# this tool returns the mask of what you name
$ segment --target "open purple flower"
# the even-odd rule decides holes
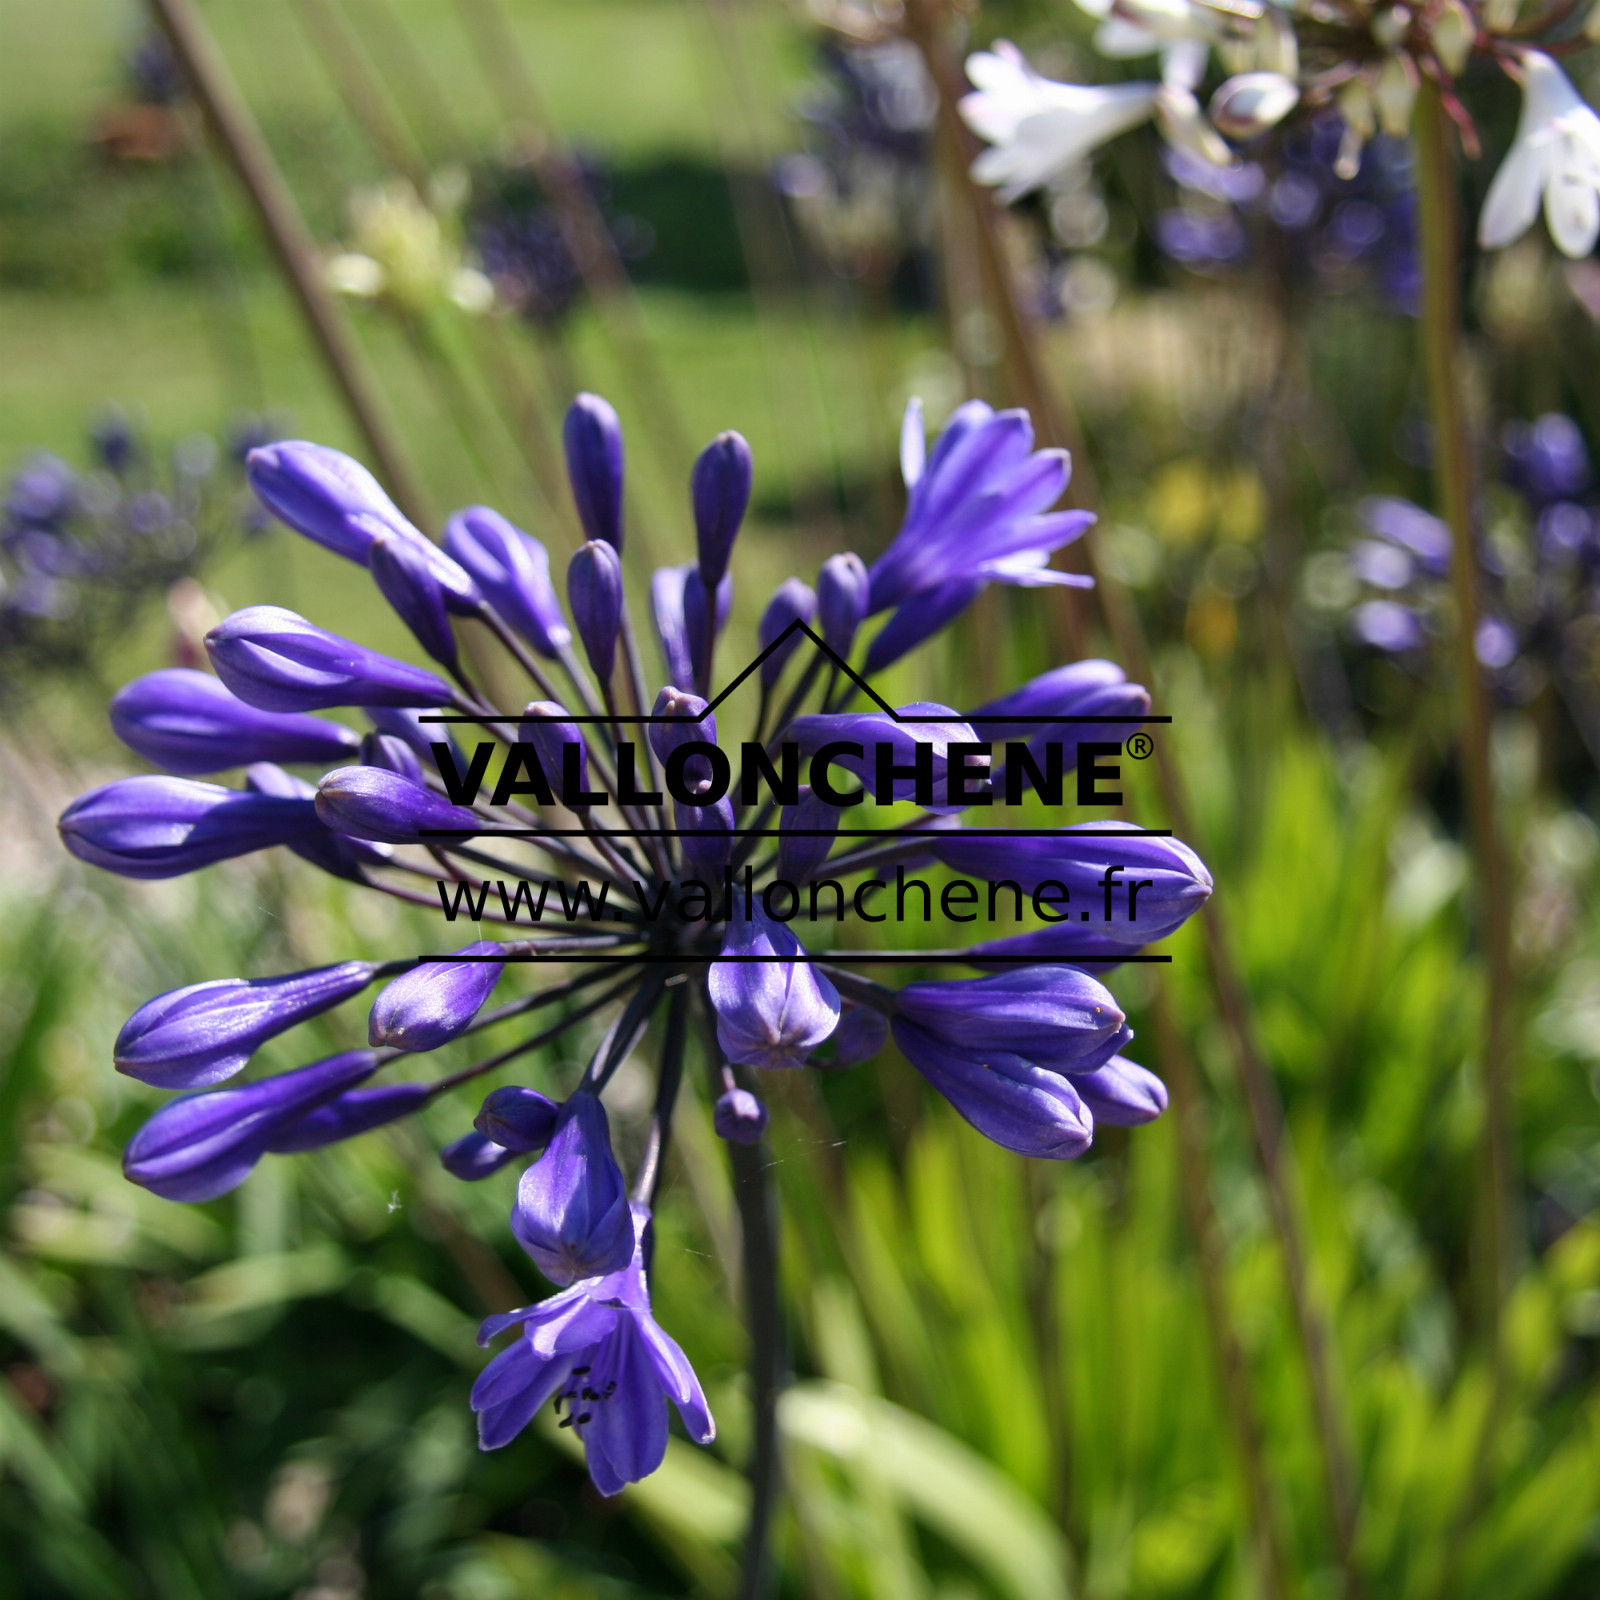
[[[914,401],[907,413],[901,458],[911,499],[899,534],[871,568],[870,609],[873,613],[931,595],[957,582],[1088,585],[1089,579],[1047,568],[1049,554],[1084,534],[1095,518],[1082,511],[1051,512],[1070,479],[1070,461],[1063,450],[1034,451],[1032,423],[1024,411],[998,412],[981,401],[969,401],[954,412],[931,452],[924,455],[920,409]]]
[[[633,1239],[632,1257],[615,1273],[585,1281],[537,1305],[486,1319],[479,1333],[480,1345],[515,1327],[518,1338],[490,1362],[474,1385],[470,1402],[478,1415],[481,1448],[500,1449],[522,1431],[545,1403],[553,1403],[585,1447],[590,1476],[601,1493],[609,1496],[655,1471],[665,1456],[668,1433],[667,1400],[675,1405],[692,1439],[703,1445],[715,1437],[715,1427],[698,1380],[684,1353],[653,1319],[642,1259],[650,1217],[643,1206],[635,1206],[630,1220]]]

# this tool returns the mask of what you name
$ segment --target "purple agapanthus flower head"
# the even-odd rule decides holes
[[[518,1167],[511,1233],[562,1294],[484,1326],[518,1333],[473,1389],[485,1447],[504,1445],[550,1400],[584,1443],[595,1484],[609,1495],[660,1464],[670,1398],[698,1440],[712,1431],[695,1375],[649,1314],[650,1208],[690,1146],[671,1137],[679,1087],[697,1065],[710,1077],[713,1123],[741,1186],[769,1184],[759,1149],[772,1114],[753,1089],[752,1068],[837,1070],[868,1062],[890,1043],[978,1130],[1014,1152],[1063,1160],[1089,1149],[1096,1120],[1131,1126],[1165,1107],[1162,1084],[1124,1054],[1132,1035],[1106,975],[1195,914],[1214,887],[1195,852],[1164,833],[1122,825],[1012,827],[1003,809],[1058,791],[1083,721],[1106,743],[1122,739],[1150,714],[1149,694],[1107,661],[1062,664],[966,713],[922,699],[892,709],[838,659],[879,667],[937,631],[988,582],[1074,582],[1045,564],[1089,519],[1054,509],[1068,481],[1064,455],[1036,449],[1026,415],[962,406],[927,457],[918,410],[910,411],[901,449],[912,500],[900,532],[870,569],[847,551],[824,560],[816,593],[796,578],[780,584],[760,624],[762,647],[805,622],[753,677],[754,732],[742,703],[720,710],[716,643],[731,619],[734,552],[752,481],[748,447],[734,434],[717,440],[690,474],[696,558],[655,572],[650,597],[667,671],[652,682],[638,656],[621,564],[621,433],[609,408],[590,396],[573,408],[564,442],[587,542],[568,566],[574,650],[541,547],[487,507],[458,513],[441,552],[403,518],[364,468],[312,445],[257,448],[251,469],[282,519],[361,566],[417,641],[407,657],[382,655],[279,607],[248,607],[214,628],[206,642],[218,674],[153,673],[117,697],[117,731],[163,773],[115,781],[69,806],[60,833],[78,858],[133,877],[166,877],[279,845],[318,869],[441,918],[433,948],[269,978],[194,984],[141,1006],[115,1046],[120,1068],[156,1087],[203,1088],[241,1070],[259,1047],[386,979],[368,1018],[369,1048],[168,1103],[129,1144],[129,1178],[175,1200],[206,1200],[236,1186],[265,1154],[310,1151],[378,1129],[521,1060],[533,1082],[489,1088],[471,1127],[439,1152],[445,1173],[472,1183]],[[917,981],[889,986],[903,954],[873,947],[871,929],[918,899],[948,915],[958,950],[923,944]],[[660,1045],[648,1126],[614,1143],[602,1095]],[[592,1031],[586,1067],[544,1048]],[[246,770],[238,791],[193,779],[233,764]],[[1416,533],[1374,541],[1421,564]],[[310,714],[358,707],[370,732]],[[901,808],[881,826],[851,825],[887,805]],[[468,1054],[465,1042],[492,1028],[495,1046]],[[863,653],[860,624],[885,616]],[[413,658],[442,660],[453,682]]]
[[[652,1314],[643,1261],[650,1214],[636,1205],[631,1216],[632,1255],[619,1271],[582,1282],[537,1305],[486,1319],[478,1337],[482,1345],[514,1327],[518,1338],[489,1363],[474,1386],[470,1403],[479,1416],[480,1445],[487,1450],[508,1444],[546,1403],[554,1403],[585,1448],[590,1476],[601,1493],[610,1496],[655,1471],[665,1456],[668,1433],[667,1401],[671,1399],[692,1439],[704,1445],[715,1437],[715,1427],[698,1379],[679,1346],[659,1327]]]

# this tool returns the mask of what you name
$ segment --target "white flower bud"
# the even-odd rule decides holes
[[[1379,123],[1385,132],[1396,138],[1404,138],[1408,132],[1418,85],[1417,68],[1409,55],[1391,54],[1380,69],[1373,91],[1373,98]]]
[[[1374,41],[1386,51],[1396,50],[1404,39],[1412,21],[1412,12],[1408,6],[1398,5],[1391,8],[1379,10],[1373,14],[1370,29]]]
[[[1433,47],[1445,69],[1454,77],[1463,71],[1470,56],[1475,39],[1476,27],[1471,14],[1461,0],[1447,0],[1434,23],[1431,34]],[[1598,15],[1600,11],[1590,11],[1590,23]]]
[[[1222,134],[1236,140],[1247,140],[1276,125],[1299,101],[1299,89],[1293,81],[1278,73],[1259,71],[1239,75],[1225,81],[1216,92],[1208,106],[1211,120]]]

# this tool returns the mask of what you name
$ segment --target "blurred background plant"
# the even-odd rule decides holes
[[[558,476],[557,419],[579,386],[612,395],[632,439],[629,533],[662,562],[687,553],[689,443],[736,425],[753,443],[758,475],[738,605],[750,625],[775,579],[846,545],[872,558],[899,522],[893,440],[905,396],[921,393],[935,422],[966,394],[1031,405],[995,271],[1010,273],[1035,357],[1081,414],[1079,481],[1104,485],[1093,554],[1150,635],[1152,692],[1185,777],[1295,1155],[1295,1191],[1356,1486],[1352,1561],[1332,1530],[1315,1400],[1233,1035],[1196,930],[1178,938],[1168,998],[1134,973],[1130,1014],[1145,1044],[1171,1031],[1193,1057],[1192,1109],[1068,1166],[1022,1164],[968,1137],[892,1056],[871,1073],[770,1075],[795,1381],[782,1410],[790,1493],[778,1540],[784,1594],[917,1600],[1320,1595],[1577,1599],[1600,1588],[1600,861],[1594,745],[1595,267],[1557,262],[1542,236],[1466,268],[1465,392],[1480,456],[1479,531],[1496,693],[1494,767],[1515,882],[1518,1257],[1498,1368],[1473,1330],[1484,1101],[1475,1067],[1481,978],[1445,640],[1454,616],[1430,539],[1412,174],[1399,146],[1373,140],[1352,178],[1333,172],[1337,128],[1317,120],[1265,135],[1223,176],[1126,140],[1013,213],[976,210],[937,88],[896,7],[683,0],[208,0],[199,8],[328,271],[368,295],[332,304],[433,530],[457,505],[493,503],[564,553],[579,537]],[[374,913],[290,859],[231,865],[170,885],[120,885],[72,870],[52,834],[61,804],[114,767],[104,688],[185,655],[211,613],[269,600],[403,654],[406,640],[364,583],[253,521],[225,447],[182,444],[236,416],[294,416],[294,431],[374,458],[166,50],[135,5],[9,0],[0,19],[0,458],[5,471],[0,927],[0,1596],[718,1596],[731,1593],[745,1490],[736,1227],[704,1106],[689,1108],[700,1188],[675,1168],[662,1211],[662,1313],[705,1378],[723,1433],[710,1456],[674,1446],[660,1475],[602,1504],[553,1426],[490,1458],[474,1450],[466,1406],[481,1312],[529,1298],[502,1183],[450,1184],[399,1134],[263,1166],[233,1199],[184,1209],[126,1185],[116,1155],[153,1100],[108,1062],[115,1029],[150,993],[203,978],[434,944],[433,920]],[[941,644],[883,681],[965,706],[1077,653],[1117,654],[1090,613],[993,593]],[[974,41],[1013,37],[1045,71],[1081,79],[1092,19],[1013,0],[955,17]],[[1510,142],[1515,95],[1491,82],[1480,128],[1491,156]],[[269,1066],[355,1043],[321,1020]],[[1420,638],[1358,629],[1369,604],[1403,606]],[[643,1125],[625,1069],[615,1085],[621,1138]],[[107,417],[84,468],[67,467],[86,415]],[[1127,764],[1130,801],[1159,813],[1154,777]],[[433,1109],[436,1142],[466,1129],[470,1104]]]

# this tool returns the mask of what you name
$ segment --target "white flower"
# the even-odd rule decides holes
[[[1014,45],[1001,41],[992,52],[981,52],[969,57],[965,68],[976,90],[960,101],[961,115],[974,132],[992,146],[975,161],[972,172],[977,181],[999,187],[1001,200],[1009,202],[1048,181],[1055,173],[1085,158],[1101,145],[1147,120],[1156,106],[1158,86],[1152,83],[1093,86],[1062,84],[1038,75]]]
[[[1485,249],[1500,249],[1520,237],[1533,224],[1542,196],[1547,224],[1558,247],[1572,259],[1587,256],[1600,236],[1600,117],[1587,105],[1553,59],[1532,50],[1523,56],[1524,96],[1516,137],[1490,188],[1479,223],[1479,242]]]

